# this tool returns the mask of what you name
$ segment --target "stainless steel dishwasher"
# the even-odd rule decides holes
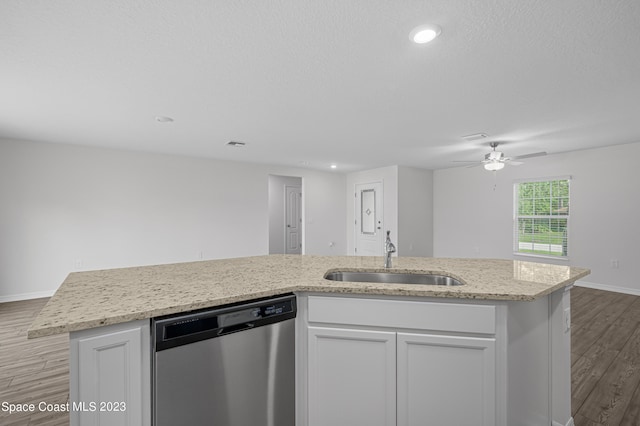
[[[295,426],[295,332],[296,300],[294,294],[207,310],[153,319],[153,425],[158,426],[199,425],[216,426],[246,426],[250,425]]]

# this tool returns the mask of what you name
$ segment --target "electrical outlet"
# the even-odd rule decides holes
[[[83,267],[83,263],[82,259],[75,259],[74,264],[75,271],[76,270],[81,270]]]
[[[619,269],[619,260],[615,259],[612,259],[611,262],[611,268],[614,269]]]

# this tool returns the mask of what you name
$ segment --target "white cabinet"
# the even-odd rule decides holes
[[[150,426],[150,329],[148,320],[137,321],[74,332],[70,336],[70,425],[121,426]]]
[[[467,426],[495,426],[495,338],[484,338],[408,333],[397,333],[397,426],[447,425]]]
[[[392,426],[396,424],[395,378],[396,374],[396,333],[391,332],[317,327],[308,327],[309,397],[309,426],[351,426],[356,425],[379,426]]]
[[[501,424],[496,415],[496,306],[319,296],[301,296],[298,304],[306,314],[302,316],[307,335],[307,426],[343,425],[418,426],[430,425],[487,426]],[[299,410],[305,411],[305,404],[299,404]],[[469,321],[460,321],[461,316]]]

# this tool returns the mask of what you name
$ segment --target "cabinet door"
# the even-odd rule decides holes
[[[454,425],[461,426],[495,426],[495,339],[456,336],[398,333],[397,339],[398,351],[397,385],[398,389],[398,426]]]
[[[150,354],[149,335],[150,331],[148,321],[137,321],[132,323],[121,324],[72,333],[70,348],[70,403],[74,408],[71,413],[71,425],[129,426],[150,425]]]
[[[356,425],[379,426],[393,426],[396,422],[396,333],[390,332],[314,327],[309,327],[308,389],[309,393],[309,426],[352,426]]]

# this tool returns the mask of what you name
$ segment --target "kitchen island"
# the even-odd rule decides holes
[[[106,412],[121,424],[150,424],[150,369],[149,318],[294,292],[298,295],[297,340],[297,422],[298,426],[357,421],[358,410],[348,408],[365,404],[374,413],[371,424],[413,424],[427,406],[438,417],[452,404],[451,396],[465,389],[457,403],[469,406],[476,424],[541,424],[570,425],[570,373],[569,288],[575,281],[589,274],[588,269],[509,260],[487,259],[397,258],[392,272],[431,273],[450,276],[464,283],[459,286],[442,286],[329,281],[323,278],[328,271],[384,271],[382,257],[336,257],[274,255],[84,272],[71,273],[29,328],[29,338],[71,332],[70,364],[71,402],[98,398],[100,376],[108,375],[114,390],[121,386],[128,399],[126,412]],[[343,393],[330,391],[338,377],[336,371],[351,372],[351,399],[345,402]],[[350,362],[363,366],[361,355],[366,353],[379,354],[379,359],[371,358],[370,370],[349,368]],[[72,412],[72,422],[79,422],[81,416],[100,416],[101,412]],[[124,348],[114,358],[100,348]],[[384,392],[364,392],[379,383],[384,383]],[[343,360],[326,371],[328,360],[334,360],[337,354]],[[416,371],[416,365],[427,365],[427,369]],[[430,400],[439,403],[430,405],[423,402]],[[102,364],[94,361],[104,355]],[[411,377],[426,377],[418,382]]]

